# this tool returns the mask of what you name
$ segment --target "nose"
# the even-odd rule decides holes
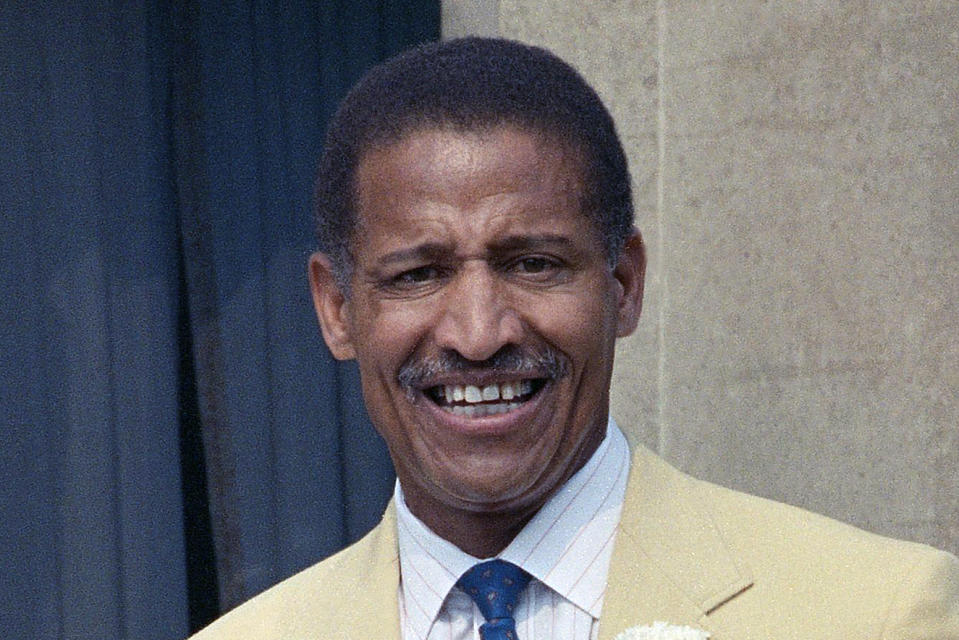
[[[511,303],[506,284],[499,281],[496,273],[484,262],[468,263],[455,278],[447,284],[441,302],[442,308],[433,334],[440,348],[454,350],[466,359],[480,361],[490,357],[506,344],[518,344],[522,338],[524,330],[521,318]]]

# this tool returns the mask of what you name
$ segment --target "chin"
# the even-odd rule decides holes
[[[531,510],[535,512],[545,503],[558,486],[559,482],[553,482],[554,486],[550,489],[550,479],[539,476],[531,478],[514,475],[510,481],[503,482],[504,473],[491,476],[488,482],[478,482],[475,476],[461,482],[452,483],[448,490],[436,488],[445,494],[445,501],[453,507],[476,513],[513,513]],[[535,468],[527,464],[524,468]]]

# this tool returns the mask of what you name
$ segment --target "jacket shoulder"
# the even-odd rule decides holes
[[[955,556],[922,544],[885,537],[794,506],[720,487],[687,477],[691,491],[698,494],[733,555],[743,560],[755,580],[742,602],[761,602],[765,616],[805,621],[810,637],[820,637],[811,629],[819,626],[823,638],[848,624],[847,637],[938,639],[959,639],[959,561]],[[735,605],[725,612],[717,611],[717,615],[734,614]]]
[[[726,488],[687,477],[693,491],[697,492],[730,546],[736,548],[747,556],[770,562],[779,557],[791,565],[799,565],[804,560],[820,559],[819,564],[828,564],[836,571],[855,566],[866,567],[874,565],[890,568],[896,566],[904,568],[931,560],[947,560],[951,555],[927,545],[886,537],[799,507]]]
[[[316,637],[317,630],[324,630],[323,638],[362,638],[364,626],[372,624],[372,617],[386,624],[398,617],[396,602],[399,574],[395,537],[395,521],[390,507],[380,524],[354,544],[277,584],[230,611],[193,636],[190,640],[300,640]]]

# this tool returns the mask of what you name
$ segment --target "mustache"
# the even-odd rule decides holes
[[[503,378],[537,377],[557,379],[566,375],[569,370],[569,360],[564,354],[547,345],[540,348],[525,348],[507,344],[487,359],[482,361],[470,360],[451,350],[445,351],[436,356],[426,357],[413,357],[402,365],[398,374],[399,384],[409,393],[427,386],[438,377],[446,374],[476,372],[502,374]]]

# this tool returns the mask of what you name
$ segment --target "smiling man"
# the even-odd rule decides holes
[[[637,630],[632,637],[772,639],[959,638],[959,565],[954,557],[919,545],[887,540],[815,515],[692,480],[640,447],[631,453],[608,408],[615,340],[634,331],[641,311],[645,258],[641,237],[634,228],[627,162],[611,119],[595,93],[569,66],[543,50],[501,40],[466,39],[418,48],[375,68],[347,97],[330,126],[316,186],[320,251],[309,260],[310,284],[324,339],[336,358],[357,360],[369,416],[388,446],[399,481],[381,525],[357,544],[260,595],[211,626],[199,638],[350,638],[530,640],[612,638],[626,629],[668,622],[673,630]]]
[[[611,269],[600,232],[582,212],[583,164],[565,142],[514,126],[498,125],[475,131],[431,128],[409,133],[402,142],[367,152],[356,173],[355,204],[362,243],[354,245],[350,291],[345,296],[335,285],[334,266],[325,254],[313,256],[311,279],[324,336],[337,358],[357,358],[369,414],[390,448],[407,507],[431,530],[476,557],[492,556],[502,550],[563,483],[584,465],[606,435],[608,390],[616,336],[631,333],[638,317],[642,285],[643,256],[638,234],[630,233],[616,267]]]

